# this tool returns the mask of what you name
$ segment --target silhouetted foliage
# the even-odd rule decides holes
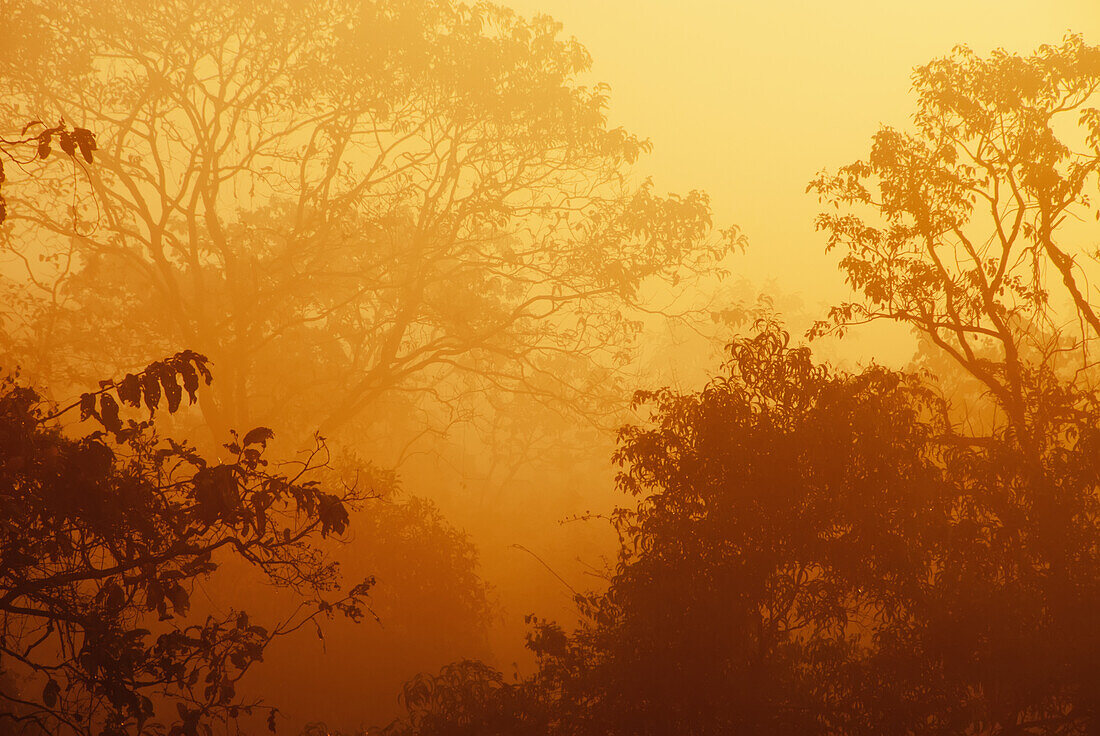
[[[206,355],[188,351],[128,373],[160,345],[185,341],[214,356],[227,373],[198,408],[213,431],[283,416],[389,442],[399,463],[423,434],[530,422],[534,403],[559,414],[526,432],[569,437],[572,419],[614,416],[617,369],[631,359],[646,281],[718,276],[737,233],[713,234],[706,195],[664,196],[629,175],[648,143],[606,123],[606,89],[579,84],[591,61],[549,18],[523,19],[498,5],[437,0],[244,3],[12,1],[17,53],[0,49],[0,70],[13,81],[0,107],[47,106],[103,132],[90,189],[104,225],[77,239],[49,216],[63,185],[43,179],[0,234],[28,277],[5,346],[69,381],[109,365],[122,376],[60,408],[12,377],[0,382],[0,727],[30,734],[206,736],[257,713],[275,730],[275,708],[240,696],[237,686],[273,639],[337,613],[358,621],[371,580],[341,591],[336,568],[313,542],[346,532],[359,486],[327,492],[323,440],[296,463],[269,468],[266,426],[232,437],[219,461],[156,433],[153,411],[176,412],[212,379]],[[619,431],[617,487],[631,502],[610,516],[620,547],[605,588],[575,596],[577,625],[530,618],[534,673],[512,677],[467,658],[408,681],[400,700],[408,714],[380,731],[384,736],[647,736],[955,734],[1083,736],[1100,730],[1100,387],[1091,356],[1100,328],[1087,283],[1092,271],[1072,229],[1099,214],[1092,197],[1100,172],[1100,49],[1073,35],[1026,58],[998,51],[983,59],[964,47],[915,71],[915,131],[879,130],[868,158],[810,183],[829,210],[817,220],[857,296],[813,327],[811,337],[889,319],[919,333],[922,365],[950,364],[982,387],[980,422],[971,425],[934,376],[872,365],[851,373],[824,366],[772,319],[728,345],[728,359],[700,390],[638,391],[633,405],[649,417]],[[395,502],[364,526],[425,627],[458,641],[492,615],[472,545],[429,502]],[[258,626],[244,612],[194,600],[202,580],[228,559],[297,594],[302,606],[275,627]],[[11,145],[91,161],[95,140],[87,129],[39,128]],[[103,429],[83,436],[56,421],[73,409]],[[513,472],[547,439],[505,452]],[[741,318],[727,308],[711,313],[722,324]],[[64,238],[22,239],[34,227]]]
[[[82,128],[69,129],[62,120],[57,126],[47,127],[40,121],[32,121],[24,126],[19,137],[11,139],[0,137],[0,225],[6,220],[7,212],[6,201],[3,196],[2,187],[6,179],[4,168],[4,158],[18,165],[25,165],[37,159],[44,160],[49,158],[54,142],[66,156],[74,157],[78,149],[85,163],[93,163],[93,152],[97,147],[94,135],[89,130]]]
[[[396,723],[383,731],[384,736],[402,736],[409,734],[440,736],[532,736],[548,733],[549,724],[548,713],[540,713],[541,704],[534,689],[520,684],[506,682],[501,674],[482,663],[466,660],[447,665],[436,675],[420,675],[405,685],[401,699],[409,714],[407,721]]]
[[[210,379],[206,357],[187,351],[89,393],[66,409],[54,410],[33,390],[8,376],[0,386],[0,664],[19,680],[18,690],[0,690],[0,720],[15,720],[26,733],[111,735],[156,732],[182,736],[211,733],[210,726],[263,708],[274,730],[276,712],[271,706],[241,701],[235,687],[272,640],[320,617],[338,613],[358,621],[371,580],[341,591],[336,568],[310,541],[346,531],[349,506],[363,496],[358,488],[346,488],[338,496],[321,488],[313,476],[327,458],[322,442],[296,462],[270,469],[263,451],[273,432],[259,427],[225,445],[227,461],[205,459],[189,445],[158,436],[151,413],[162,405],[175,412],[185,392],[192,401],[201,378]],[[231,604],[194,604],[196,587],[230,557],[260,571],[271,584],[297,591],[302,604],[293,615],[269,629],[254,622]],[[98,420],[105,430],[74,437],[54,420],[78,405],[84,417]],[[144,403],[149,419],[120,419],[120,403],[134,407]]]
[[[817,178],[809,185],[832,210],[820,214],[817,226],[829,234],[828,247],[841,249],[841,265],[859,300],[839,305],[814,330],[822,333],[877,319],[897,320],[916,328],[981,382],[1025,439],[1034,408],[1028,372],[1056,370],[1077,358],[1074,369],[1091,364],[1090,353],[1100,328],[1087,285],[1095,270],[1095,254],[1084,250],[1078,223],[1100,219],[1094,196],[1100,174],[1100,112],[1095,105],[1100,84],[1100,47],[1086,45],[1079,36],[1070,36],[1059,46],[1044,46],[1027,58],[999,51],[984,59],[965,47],[916,70],[913,84],[919,100],[912,133],[885,127],[876,134],[869,158]]]
[[[408,715],[384,728],[360,729],[356,736],[535,736],[554,733],[553,724],[557,723],[552,706],[543,700],[541,691],[526,681],[507,682],[503,675],[481,661],[462,660],[444,666],[437,674],[420,674],[405,684],[400,699]],[[341,736],[341,732],[332,731],[323,721],[307,724],[300,736]]]
[[[1091,623],[1100,598],[1100,401],[1064,385],[1047,385],[1039,454],[1021,453],[1010,424],[1002,424],[992,437],[969,438],[950,424],[948,407],[919,376],[872,367],[856,375],[832,371],[813,362],[807,349],[789,347],[787,335],[772,324],[750,339],[735,340],[723,372],[697,394],[665,390],[637,395],[653,409],[651,424],[624,428],[616,459],[623,467],[618,486],[639,500],[613,517],[622,541],[619,563],[606,591],[577,598],[585,620],[571,632],[552,622],[536,621],[529,644],[539,657],[536,675],[496,696],[472,681],[464,693],[425,699],[433,716],[405,721],[403,733],[449,733],[435,723],[513,723],[512,731],[571,734],[888,733],[1090,733],[1097,722],[1099,633]],[[447,675],[414,684],[413,688],[461,687]]]
[[[840,211],[820,216],[831,247],[845,248],[842,266],[862,299],[836,308],[815,334],[879,318],[909,323],[986,388],[992,409],[978,428],[964,425],[931,378],[872,367],[853,375],[818,366],[774,324],[732,344],[725,370],[697,394],[665,390],[637,395],[654,409],[650,423],[621,431],[619,487],[639,500],[613,517],[623,548],[607,591],[578,597],[584,620],[576,631],[537,621],[529,643],[539,657],[538,671],[520,686],[538,693],[535,720],[550,712],[551,734],[889,733],[1080,734],[1095,733],[1100,715],[1100,635],[1092,620],[1100,602],[1100,400],[1087,355],[1098,330],[1082,260],[1058,243],[1068,220],[1093,208],[1088,194],[1100,165],[1098,111],[1085,105],[1100,86],[1100,50],[1071,37],[1026,59],[999,52],[984,60],[965,49],[916,71],[918,133],[879,132],[870,160],[818,178],[811,186]],[[1055,117],[1078,110],[1081,149],[1056,138]],[[1047,271],[1064,290],[1070,313],[1051,295]],[[502,712],[494,698],[482,698],[483,708]]]
[[[934,401],[915,379],[876,368],[859,375],[835,374],[813,363],[807,350],[787,347],[787,335],[771,326],[752,339],[735,341],[725,371],[697,395],[665,391],[638,394],[637,400],[654,406],[653,426],[624,428],[616,461],[623,465],[619,488],[639,498],[638,506],[614,516],[623,544],[618,567],[607,592],[580,600],[588,622],[572,635],[543,621],[530,642],[540,657],[539,681],[561,695],[563,733],[579,723],[578,733],[822,733],[836,727],[846,669],[862,657],[856,639],[910,596],[921,575],[920,531],[934,523],[944,489],[925,453],[930,435],[937,431]]]

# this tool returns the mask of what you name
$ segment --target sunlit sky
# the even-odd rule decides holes
[[[739,260],[742,273],[760,285],[774,278],[782,291],[802,294],[808,308],[846,293],[834,260],[823,253],[822,236],[814,232],[815,196],[804,193],[807,182],[822,168],[835,168],[865,155],[878,124],[906,125],[914,105],[909,86],[912,67],[948,53],[955,44],[966,44],[983,54],[997,47],[1028,54],[1041,43],[1057,43],[1068,31],[1082,33],[1090,43],[1100,43],[1100,0],[937,0],[917,2],[882,0],[773,0],[750,2],[743,0],[505,0],[522,14],[547,13],[563,23],[567,34],[582,40],[594,57],[594,78],[611,84],[613,122],[651,139],[655,150],[646,163],[660,189],[702,188],[710,193],[720,224],[739,224],[750,239],[749,251]]]

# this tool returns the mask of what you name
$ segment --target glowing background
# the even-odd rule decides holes
[[[909,90],[911,69],[948,53],[956,44],[966,44],[982,55],[997,47],[1025,55],[1041,44],[1058,42],[1068,31],[1085,35],[1086,41],[1100,37],[1100,3],[1095,0],[920,2],[857,0],[822,2],[787,0],[753,2],[630,0],[516,0],[509,4],[524,15],[547,13],[563,23],[565,34],[577,36],[593,56],[593,78],[611,85],[611,120],[653,140],[654,152],[642,163],[663,190],[681,191],[697,187],[709,192],[718,222],[738,224],[750,238],[747,252],[736,261],[742,273],[758,284],[774,279],[782,292],[799,294],[810,310],[847,292],[812,223],[818,204],[804,189],[812,176],[822,168],[836,168],[864,155],[878,124],[906,127],[915,102]]]

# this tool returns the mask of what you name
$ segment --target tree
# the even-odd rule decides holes
[[[817,177],[809,186],[832,210],[820,214],[817,226],[828,233],[828,248],[841,250],[841,266],[858,299],[838,306],[814,331],[818,334],[877,319],[896,320],[919,331],[979,380],[1024,438],[1037,410],[1028,372],[1078,370],[1080,380],[1091,374],[1093,348],[1100,326],[1088,286],[1096,255],[1083,249],[1088,237],[1081,225],[1100,216],[1093,196],[1100,171],[1100,110],[1093,106],[1100,83],[1100,47],[1086,45],[1079,36],[1068,36],[1060,46],[1043,46],[1027,58],[1000,50],[983,59],[965,47],[914,71],[914,87],[919,103],[912,133],[884,127],[875,135],[869,159]]]
[[[381,732],[386,736],[404,736],[411,733],[420,736],[534,736],[548,733],[550,721],[538,698],[538,692],[532,688],[507,682],[500,673],[480,662],[465,660],[444,666],[438,675],[419,675],[405,685],[401,699],[409,714],[407,721],[397,721]]]
[[[546,17],[527,20],[489,2],[462,6],[445,0],[349,2],[197,3],[187,0],[103,4],[20,0],[12,15],[33,30],[21,57],[3,66],[12,91],[4,103],[58,111],[97,130],[102,144],[91,195],[103,221],[94,236],[53,244],[78,260],[77,273],[63,278],[64,305],[40,312],[28,338],[80,357],[66,364],[54,351],[49,361],[78,376],[91,365],[101,374],[139,363],[153,346],[188,343],[212,357],[222,377],[201,407],[212,429],[294,419],[330,434],[351,422],[422,413],[440,430],[469,416],[460,399],[478,400],[487,392],[513,392],[594,418],[605,412],[609,379],[638,328],[629,315],[643,280],[713,272],[731,241],[709,238],[710,214],[705,194],[659,196],[648,182],[635,183],[629,168],[649,144],[606,123],[606,89],[577,83],[590,64],[587,52]],[[26,220],[49,226],[37,209],[23,210]]]
[[[464,724],[510,724],[500,732],[570,734],[887,733],[1086,734],[1097,724],[1100,687],[1094,664],[1100,639],[1090,620],[1100,601],[1100,401],[1063,383],[1048,396],[1036,454],[1022,452],[1007,423],[988,438],[964,434],[925,377],[872,367],[857,374],[839,373],[817,363],[773,324],[752,337],[734,340],[724,369],[699,393],[660,391],[637,396],[654,410],[648,423],[621,432],[619,488],[638,499],[612,517],[621,539],[620,558],[606,590],[577,596],[583,619],[575,630],[536,620],[528,645],[539,655],[536,674],[514,685],[481,674],[466,683],[455,671],[414,683],[410,718],[395,727],[400,734],[463,733]]]
[[[1100,395],[1089,358],[1097,331],[1084,262],[1068,222],[1094,211],[1089,196],[1100,161],[1100,113],[1086,105],[1100,85],[1100,50],[1071,37],[1024,60],[1000,51],[983,60],[965,49],[917,70],[918,132],[879,131],[870,158],[810,184],[835,210],[819,217],[858,297],[837,307],[811,334],[844,330],[866,320],[889,319],[914,327],[923,340],[925,366],[946,357],[985,391],[963,391],[963,401],[982,404],[979,424],[959,421],[972,407],[951,403],[936,376],[870,367],[851,375],[817,364],[774,323],[732,343],[724,369],[699,392],[656,391],[637,395],[653,409],[649,422],[620,432],[619,487],[638,501],[614,515],[622,548],[607,590],[577,597],[584,618],[575,630],[538,621],[529,642],[540,658],[536,674],[517,686],[538,705],[514,718],[521,728],[549,717],[547,732],[564,734],[783,733],[878,734],[1088,734],[1100,723],[1099,638],[1092,620],[1100,598]],[[507,714],[499,698],[470,685],[464,699],[494,715]],[[1080,113],[1075,136],[1057,121],[1066,113]],[[470,722],[468,704],[451,716],[454,723]]]
[[[318,537],[343,534],[349,522],[348,511],[364,494],[352,486],[337,495],[325,491],[313,477],[327,455],[321,442],[298,461],[271,470],[263,452],[273,432],[259,427],[225,445],[231,458],[224,462],[208,461],[187,444],[159,437],[151,417],[159,405],[176,412],[185,396],[193,402],[201,383],[211,381],[206,357],[186,351],[101,387],[60,410],[10,376],[0,385],[0,665],[21,681],[19,691],[0,690],[0,721],[15,722],[27,734],[143,734],[159,722],[158,732],[181,736],[212,733],[210,725],[261,711],[274,731],[277,711],[268,704],[241,701],[236,686],[273,640],[319,618],[337,613],[357,620],[362,617],[369,579],[342,592],[336,567],[311,543]],[[261,572],[271,584],[294,591],[301,598],[298,611],[271,629],[260,626],[232,607],[191,605],[195,587],[230,559]],[[77,437],[57,419],[78,407],[83,417],[98,420],[104,430]],[[148,420],[123,419],[119,408],[143,406],[151,413]]]
[[[623,429],[616,459],[623,468],[618,487],[638,499],[637,507],[620,509],[613,518],[621,540],[620,559],[606,592],[580,598],[586,619],[574,633],[546,621],[536,627],[530,644],[540,656],[539,684],[558,695],[560,733],[624,734],[825,733],[845,729],[852,669],[864,658],[873,632],[911,600],[921,581],[925,529],[933,523],[944,497],[938,470],[924,455],[929,437],[939,429],[935,400],[916,379],[876,368],[859,375],[836,374],[813,362],[807,349],[789,347],[785,333],[771,325],[752,338],[734,341],[724,370],[699,393],[682,394],[669,390],[638,394],[636,402],[653,405],[652,423]]]
[[[50,393],[127,371],[187,344],[211,358],[220,379],[200,397],[201,423],[220,439],[228,427],[285,426],[293,444],[318,428],[338,447],[369,447],[369,460],[389,469],[412,457],[447,455],[409,491],[441,499],[452,483],[464,509],[508,484],[510,474],[548,446],[590,444],[586,423],[608,424],[627,394],[614,388],[640,328],[632,309],[645,282],[710,273],[730,243],[711,232],[705,195],[662,196],[632,170],[648,143],[606,122],[607,89],[585,86],[589,55],[548,18],[525,19],[492,4],[424,1],[216,3],[175,0],[112,3],[19,0],[6,6],[10,43],[0,44],[1,108],[61,116],[97,131],[100,147],[90,186],[43,178],[21,186],[18,213],[0,237],[17,267],[25,256],[32,275],[7,286],[18,296],[0,334],[4,350]],[[430,619],[438,608],[476,612],[483,590],[443,600],[455,585],[432,586],[433,604],[399,617],[425,623],[424,642],[442,634]],[[404,530],[395,519],[376,536],[359,536],[355,552],[400,561]],[[499,453],[491,488],[451,470],[485,446]],[[381,580],[377,595],[424,603],[411,575]],[[82,237],[61,231],[51,207],[75,198]],[[187,413],[177,428],[204,450],[217,451]],[[519,425],[540,444],[516,453],[510,428]],[[462,545],[440,557],[469,559]],[[472,569],[454,565],[466,582]],[[442,530],[432,541],[454,540]]]
[[[265,665],[249,677],[248,691],[278,704],[288,729],[297,728],[311,719],[323,718],[330,728],[348,730],[362,723],[386,722],[396,716],[395,696],[409,677],[459,658],[501,656],[490,644],[489,629],[500,617],[499,593],[483,579],[479,548],[429,501],[389,489],[360,472],[358,484],[380,496],[371,500],[366,512],[354,516],[352,537],[336,551],[344,576],[353,580],[367,574],[376,582],[371,588],[370,608],[379,625],[359,626],[350,621],[334,621],[324,627],[324,657],[311,658],[319,643],[311,627],[277,644],[265,656]],[[250,599],[238,604],[251,610],[278,609],[270,592],[260,585],[242,586],[239,577],[226,581],[237,584],[221,590],[222,595]],[[347,467],[341,458],[333,457],[333,467]],[[341,486],[322,477],[323,485]]]

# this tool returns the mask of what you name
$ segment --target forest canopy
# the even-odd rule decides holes
[[[621,546],[605,590],[578,595],[579,627],[535,619],[527,644],[539,658],[534,675],[513,683],[475,663],[461,662],[410,683],[403,694],[409,714],[389,729],[399,734],[945,733],[1086,734],[1098,718],[1097,641],[1092,619],[1100,589],[1100,468],[1097,464],[1100,405],[1091,357],[1096,333],[1087,283],[1091,257],[1067,223],[1093,220],[1100,150],[1094,94],[1100,87],[1100,49],[1072,36],[1027,58],[998,52],[985,59],[964,48],[916,70],[917,132],[881,130],[869,158],[810,183],[830,208],[818,220],[860,300],[839,305],[810,331],[812,336],[874,320],[896,320],[926,339],[950,369],[937,376],[925,369],[934,352],[904,372],[873,365],[851,373],[819,363],[774,320],[733,341],[723,367],[701,391],[638,391],[635,402],[650,409],[649,421],[620,430],[618,488],[634,501],[611,516]],[[1073,115],[1080,135],[1055,134],[1054,116]]]
[[[913,69],[910,121],[878,126],[864,157],[837,169],[826,155],[807,162],[817,247],[838,266],[844,295],[817,304],[740,274],[745,239],[679,163],[671,193],[653,173],[651,141],[625,127],[587,49],[552,18],[482,1],[9,0],[0,18],[0,736],[208,736],[267,732],[404,736],[651,736],[735,734],[1085,736],[1100,724],[1100,388],[1095,361],[1100,319],[1094,288],[1100,208],[1100,49],[1073,32],[1028,54],[960,46]],[[862,354],[846,336],[883,338]],[[753,146],[730,121],[729,147]],[[887,341],[908,345],[901,361],[888,359]]]

